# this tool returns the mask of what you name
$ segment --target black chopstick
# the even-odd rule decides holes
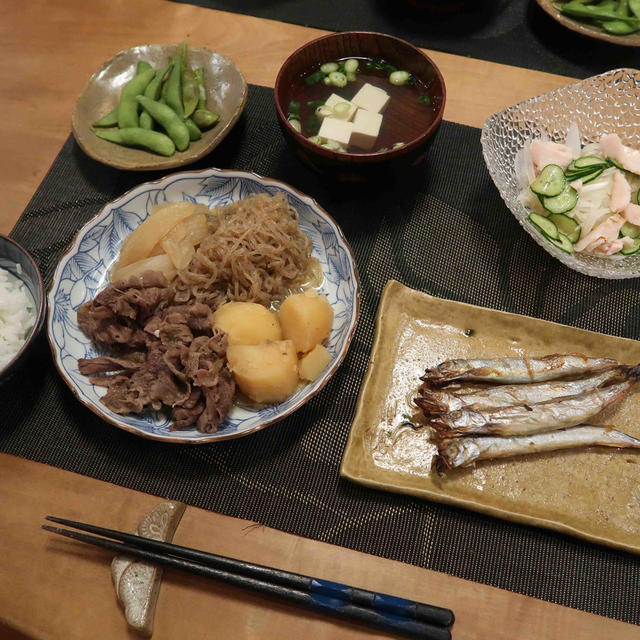
[[[450,626],[454,620],[453,612],[447,609],[354,587],[239,560],[115,530],[52,516],[46,516],[47,520],[92,533],[111,538],[147,549],[194,561],[204,565],[304,591],[347,601],[353,604],[396,615],[422,621],[439,626]]]
[[[154,563],[160,564],[206,577],[218,579],[232,585],[247,588],[268,595],[281,598],[309,609],[334,615],[350,621],[361,622],[391,633],[431,640],[450,640],[450,631],[444,627],[381,610],[358,605],[329,593],[311,592],[303,588],[296,589],[279,583],[263,580],[248,576],[165,553],[164,546],[174,547],[205,559],[212,554],[115,531],[112,537],[133,538],[136,544],[126,544],[65,529],[43,525],[43,529],[77,540],[105,548],[120,554],[132,555]],[[268,571],[269,568],[233,560],[219,556],[212,556],[217,559],[223,559]],[[88,529],[102,529],[91,525],[77,524]],[[59,521],[64,519],[47,517],[51,521]],[[146,542],[155,544],[142,549]],[[281,575],[287,573],[272,569]],[[151,546],[161,552],[150,550]]]

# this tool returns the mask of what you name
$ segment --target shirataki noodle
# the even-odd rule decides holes
[[[195,301],[205,303],[213,309],[226,301],[252,301],[268,306],[275,300],[284,298],[291,290],[308,279],[311,271],[311,239],[299,228],[297,212],[289,204],[284,194],[275,195],[259,194],[213,210],[209,224],[212,231],[201,243],[187,268],[180,270],[173,284],[177,290],[176,301]]]

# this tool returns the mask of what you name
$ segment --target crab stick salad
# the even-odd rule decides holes
[[[634,254],[640,250],[640,151],[624,145],[616,133],[603,135],[599,141],[581,146],[578,128],[574,123],[568,131],[564,144],[553,142],[547,139],[535,139],[527,142],[517,155],[515,162],[516,175],[521,188],[519,199],[529,212],[529,221],[554,245],[567,253],[580,252],[596,255],[619,256]]]

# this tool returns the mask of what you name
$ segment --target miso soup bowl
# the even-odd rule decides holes
[[[301,160],[317,171],[332,174],[340,180],[358,180],[381,169],[386,171],[393,166],[404,167],[420,163],[431,140],[441,122],[445,106],[446,92],[444,80],[441,73],[433,61],[420,50],[404,40],[380,33],[351,31],[327,35],[307,43],[292,53],[285,61],[278,74],[275,85],[275,102],[280,126],[290,147]],[[435,116],[432,123],[414,139],[406,141],[403,146],[383,152],[371,153],[339,152],[322,147],[310,141],[290,125],[288,119],[288,104],[295,97],[292,87],[321,63],[350,57],[383,59],[410,73],[429,86],[435,108]]]

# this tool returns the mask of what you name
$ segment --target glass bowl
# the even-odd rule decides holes
[[[598,141],[603,134],[617,133],[626,145],[640,149],[640,70],[623,68],[610,71],[532,98],[493,115],[483,124],[481,138],[484,159],[490,174],[508,208],[534,240],[548,252],[570,268],[587,275],[611,279],[619,279],[640,277],[640,253],[627,256],[598,256],[586,254],[567,254],[551,244],[527,220],[528,212],[518,199],[519,188],[514,169],[515,156],[529,138],[539,137],[546,133],[552,141],[563,142],[570,124],[575,122],[579,128],[582,144]]]

